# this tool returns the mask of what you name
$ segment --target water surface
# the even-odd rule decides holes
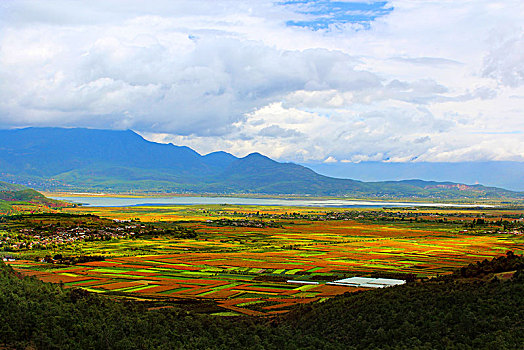
[[[72,202],[86,206],[101,207],[119,207],[134,206],[157,205],[205,205],[218,204],[241,205],[270,206],[295,206],[328,207],[437,207],[493,207],[488,205],[436,203],[412,202],[367,201],[334,199],[294,199],[272,198],[220,197],[185,197],[181,196],[171,197],[143,197],[137,198],[115,197],[98,197],[56,196],[50,198]]]

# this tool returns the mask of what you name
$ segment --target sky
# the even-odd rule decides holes
[[[281,161],[341,163],[368,161],[401,162],[524,161],[524,2],[520,0],[441,0],[355,1],[351,0],[273,1],[256,0],[222,1],[131,0],[47,1],[2,0],[0,6],[0,128],[39,126],[84,127],[106,129],[132,129],[151,141],[190,146],[201,154],[222,150],[238,156],[259,152]]]

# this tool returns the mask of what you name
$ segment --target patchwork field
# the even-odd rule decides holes
[[[107,259],[67,266],[36,261],[43,252],[34,252],[34,258],[26,254],[25,259],[9,262],[15,269],[48,282],[61,282],[68,286],[80,287],[93,292],[157,301],[182,300],[214,302],[208,312],[223,315],[270,315],[285,312],[294,304],[320,301],[338,294],[362,290],[358,288],[328,285],[329,281],[351,276],[383,276],[394,274],[411,274],[421,278],[449,273],[454,269],[472,262],[501,255],[510,250],[521,254],[524,246],[522,235],[498,234],[473,234],[461,233],[461,226],[428,221],[424,222],[391,222],[377,223],[359,220],[321,220],[305,219],[304,215],[325,215],[326,209],[303,208],[231,207],[210,206],[208,207],[82,208],[74,210],[115,219],[141,218],[142,222],[176,220],[181,225],[192,228],[198,233],[196,239],[181,239],[164,236],[89,242],[79,241],[55,249],[51,254],[78,255],[103,255]],[[238,219],[256,213],[260,218],[264,215],[280,215],[270,219],[281,227],[245,227],[217,226],[214,220],[222,218]],[[287,284],[286,280],[315,281],[318,285]],[[287,214],[291,209],[302,217]],[[476,216],[478,212],[473,211],[467,215]],[[464,216],[464,223],[472,219]],[[435,216],[428,210],[428,217]]]

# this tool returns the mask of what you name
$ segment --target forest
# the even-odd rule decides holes
[[[5,349],[283,349],[403,349],[407,348],[430,349],[518,349],[524,342],[523,308],[524,276],[522,268],[523,256],[509,253],[505,256],[470,266],[451,275],[385,289],[343,294],[324,302],[298,306],[283,316],[266,318],[245,316],[228,318],[197,314],[176,308],[152,308],[146,303],[115,300],[78,289],[64,289],[61,285],[42,282],[32,277],[25,277],[2,263],[0,267],[0,340]],[[501,270],[512,269],[518,267],[517,271],[500,275]]]

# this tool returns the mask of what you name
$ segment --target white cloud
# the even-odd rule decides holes
[[[515,0],[443,1],[389,1],[392,12],[376,19],[365,29],[342,23],[315,31],[306,28],[286,26],[286,21],[303,19],[308,16],[271,1],[150,1],[146,7],[142,1],[127,1],[125,8],[117,1],[64,2],[21,1],[3,3],[0,33],[0,127],[38,125],[131,128],[154,140],[187,145],[204,153],[223,149],[240,156],[256,151],[287,161],[323,160],[450,161],[493,159],[524,160],[524,141],[518,132],[524,132],[524,122],[520,113],[524,108],[524,2]]]
[[[517,87],[524,84],[524,34],[522,30],[517,29],[517,35],[508,35],[508,37],[498,38],[501,42],[496,42],[494,47],[490,51],[490,52],[485,58],[483,74],[488,77],[491,77],[503,84],[512,87]]]

